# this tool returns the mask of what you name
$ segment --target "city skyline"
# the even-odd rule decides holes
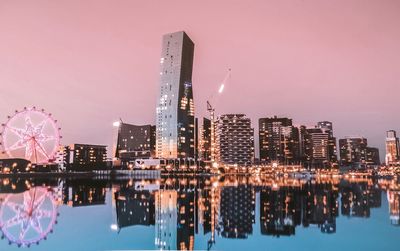
[[[196,118],[206,116],[206,100],[210,99],[216,108],[217,114],[244,113],[251,119],[256,131],[258,118],[276,115],[292,118],[295,123],[311,125],[319,121],[328,120],[334,122],[336,138],[354,135],[366,137],[371,145],[378,146],[383,157],[386,131],[393,130],[399,131],[399,118],[394,116],[400,88],[398,84],[399,44],[400,33],[397,28],[399,3],[388,1],[384,4],[372,3],[357,5],[355,1],[345,3],[349,10],[332,4],[308,1],[288,4],[259,2],[249,6],[246,12],[242,3],[234,2],[229,10],[224,9],[223,3],[206,3],[196,6],[181,3],[179,9],[159,2],[156,7],[174,13],[182,12],[185,22],[173,15],[167,25],[161,18],[154,20],[141,14],[140,7],[147,10],[154,8],[153,4],[118,2],[110,9],[102,2],[84,5],[73,2],[56,5],[45,5],[37,2],[21,6],[17,3],[5,2],[0,4],[0,33],[7,34],[0,43],[0,80],[3,88],[0,103],[0,119],[2,123],[16,109],[34,105],[45,108],[53,113],[62,128],[63,144],[80,143],[106,144],[112,146],[112,122],[121,117],[130,124],[155,124],[155,112],[159,73],[160,40],[163,34],[185,30],[196,43],[193,78]],[[232,68],[232,76],[223,95],[217,97],[217,90],[228,68]],[[204,28],[203,15],[210,10],[210,20],[216,25]],[[235,18],[243,11],[247,18],[243,25]],[[151,31],[137,24],[142,21],[151,24]],[[224,20],[219,20],[218,15],[222,11],[226,11]],[[287,13],[291,18],[281,18],[279,12]],[[88,12],[93,5],[97,8],[97,12]],[[379,36],[381,28],[385,30],[385,36]],[[108,19],[101,19],[103,13]]]

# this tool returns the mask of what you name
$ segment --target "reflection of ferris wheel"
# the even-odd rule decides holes
[[[51,114],[46,113],[43,109],[39,110],[34,107],[30,108],[25,108],[21,111],[16,111],[13,116],[8,116],[8,121],[2,125],[3,129],[0,135],[3,153],[6,153],[9,157],[20,158],[24,158],[35,163],[48,163],[55,159],[55,155],[58,149],[60,142],[60,136],[59,129],[56,124],[57,121],[52,118]]]
[[[2,238],[7,238],[10,244],[14,243],[20,246],[28,247],[32,244],[38,244],[42,239],[46,239],[47,235],[53,231],[53,227],[57,222],[57,203],[52,190],[44,187],[36,187],[23,193],[15,194],[9,194],[0,205],[0,229],[2,233]]]

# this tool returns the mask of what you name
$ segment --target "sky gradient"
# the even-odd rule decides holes
[[[399,102],[400,84],[400,1],[340,1],[265,1],[238,1],[234,0],[216,1],[123,1],[85,0],[53,1],[49,0],[27,1],[0,0],[0,119],[1,123],[16,109],[35,105],[51,112],[58,119],[62,132],[64,144],[77,143],[112,144],[112,122],[121,118],[127,123],[140,124],[155,124],[155,111],[158,87],[162,34],[185,30],[195,43],[195,56],[193,82],[196,117],[206,116],[206,100],[211,98],[218,113],[244,113],[251,117],[256,130],[257,118],[276,115],[292,117],[295,124],[312,125],[321,120],[333,121],[336,136],[359,135],[369,138],[369,145],[380,147],[382,160],[385,131],[391,129],[400,130]],[[228,68],[232,68],[232,76],[222,96],[214,95]]]

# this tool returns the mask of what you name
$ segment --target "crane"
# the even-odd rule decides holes
[[[215,160],[215,144],[216,146],[215,137],[215,109],[211,104],[209,100],[207,102],[207,111],[209,112],[211,124],[211,143],[210,141],[211,149],[211,162],[213,166],[213,167],[217,166]],[[227,73],[225,76],[224,80],[222,81],[218,90],[218,94],[222,94],[223,91],[227,83],[231,76],[231,68],[229,68]],[[213,97],[213,95],[212,95],[210,99],[214,98]]]

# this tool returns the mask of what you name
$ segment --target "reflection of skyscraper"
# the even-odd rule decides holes
[[[363,217],[367,218],[370,217],[370,209],[374,207],[380,207],[381,203],[381,193],[378,187],[370,186],[366,183],[350,183],[342,182],[340,186],[341,194],[341,211],[342,215],[353,217]]]
[[[400,149],[399,138],[397,138],[396,131],[392,130],[391,130],[387,132],[386,143],[386,164],[388,165],[397,163],[400,160],[399,155]]]
[[[92,180],[67,180],[64,189],[64,199],[63,197],[64,204],[75,207],[80,206],[88,206],[92,205],[105,204],[105,200],[107,181],[103,180]]]
[[[192,87],[192,74],[194,51],[194,44],[184,31],[167,34],[163,36],[162,46],[160,78],[160,93],[158,98],[157,113],[156,146],[156,152],[158,157],[167,158],[175,158],[194,157],[195,150],[194,133],[195,128],[194,113],[194,107]]]
[[[219,224],[221,228],[221,235],[226,238],[247,238],[249,234],[253,233],[252,225],[255,221],[255,196],[253,187],[245,185],[238,185],[240,186],[225,187],[221,189]]]
[[[194,241],[195,219],[195,200],[194,191],[179,191],[178,194],[177,205],[178,209],[177,226],[177,245],[176,250],[194,250]]]
[[[155,192],[155,244],[158,249],[169,250],[175,250],[177,246],[177,192],[173,190],[160,190]]]
[[[336,233],[336,218],[338,215],[338,204],[337,200],[338,196],[338,192],[336,188],[331,184],[314,184],[310,182],[304,187],[306,195],[305,194],[303,205],[304,205],[303,214],[303,226],[307,227],[311,224],[316,225],[320,228],[322,233]]]
[[[278,236],[283,235],[289,236],[295,234],[295,227],[301,223],[301,194],[299,188],[283,187],[278,189],[265,188],[260,191],[260,220],[261,234]]]
[[[136,191],[131,189],[123,188],[121,190],[115,193],[116,202],[117,220],[119,228],[136,225],[155,225],[155,207],[154,194],[148,191]]]
[[[390,189],[387,193],[387,197],[389,205],[389,209],[390,217],[391,224],[396,225],[400,225],[400,192],[398,191],[390,191]]]

